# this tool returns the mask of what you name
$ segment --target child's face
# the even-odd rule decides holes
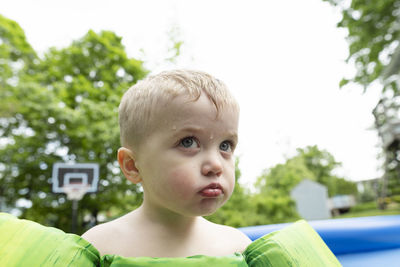
[[[187,216],[199,216],[212,214],[228,200],[234,188],[235,178],[235,168],[233,152],[237,143],[238,119],[238,112],[230,110],[220,110],[218,118],[216,118],[216,111],[214,106],[206,96],[202,95],[196,102],[190,101],[184,96],[177,97],[163,108],[155,121],[156,129],[145,138],[145,142],[141,144],[137,154],[136,163],[141,178],[144,191],[144,205],[157,209],[161,212],[167,211]]]

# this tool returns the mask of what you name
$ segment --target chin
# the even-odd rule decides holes
[[[219,208],[215,208],[213,209],[209,209],[195,210],[191,211],[193,212],[185,213],[189,216],[195,217],[202,216],[200,217],[207,216],[214,214],[218,209]]]
[[[217,211],[217,209],[212,211],[206,212],[205,212],[202,214],[198,216],[209,216],[213,214]]]
[[[218,209],[222,207],[222,205],[220,205],[220,206],[207,209],[203,209],[203,210],[199,212],[199,216],[208,216],[213,214],[218,211]]]

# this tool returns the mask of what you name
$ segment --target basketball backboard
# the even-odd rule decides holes
[[[53,165],[52,184],[52,191],[56,193],[65,193],[65,187],[75,187],[82,186],[87,188],[87,192],[96,192],[99,176],[99,165],[96,163],[77,163],[73,164],[61,163],[56,163]]]

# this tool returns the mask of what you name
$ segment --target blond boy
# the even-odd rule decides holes
[[[165,72],[149,77],[130,88],[123,97],[119,109],[119,116],[122,146],[118,151],[118,161],[121,169],[127,179],[136,184],[141,183],[144,194],[142,205],[137,209],[113,221],[96,226],[85,233],[83,237],[93,244],[102,254],[115,254],[127,257],[183,257],[196,255],[221,256],[243,251],[251,241],[237,229],[212,223],[201,217],[213,213],[227,201],[233,192],[235,181],[234,151],[238,140],[238,124],[239,106],[222,82],[207,74],[199,71],[176,70]]]

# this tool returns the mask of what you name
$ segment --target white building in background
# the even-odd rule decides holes
[[[302,218],[309,220],[327,219],[331,218],[331,214],[329,204],[328,192],[327,187],[316,182],[312,181],[308,179],[305,179],[292,189],[290,194],[292,199],[296,202],[296,207],[297,211]]]

